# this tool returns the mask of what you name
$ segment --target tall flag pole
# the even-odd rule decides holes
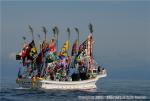
[[[34,40],[33,29],[31,26],[32,25],[28,25],[30,32],[32,36],[32,40]]]
[[[52,28],[54,40],[54,47],[56,47],[56,54],[57,52],[57,43],[56,36],[56,32],[55,28],[56,27]]]
[[[26,42],[26,37],[24,35],[22,38],[24,42],[25,45]]]
[[[90,33],[93,34],[93,26],[90,22],[89,27]]]
[[[55,27],[52,29],[53,31],[54,38],[56,38],[56,32]]]
[[[77,34],[78,38],[78,48],[79,46],[79,32],[78,28],[75,27],[75,30]]]
[[[38,36],[39,40],[41,40],[41,38],[39,37],[41,37],[39,33]]]
[[[41,43],[41,37],[39,33],[38,35],[37,35],[39,39],[39,43]]]
[[[22,38],[24,41],[25,43],[26,38],[24,35]]]
[[[58,52],[58,40],[59,30],[57,26],[55,26],[54,29],[55,29],[56,37],[56,45],[57,49],[56,52]]]
[[[32,40],[35,46],[36,49],[36,46],[34,40],[34,33],[33,35],[34,31],[33,29],[30,24],[29,26],[28,24],[29,30],[32,36]]]
[[[26,37],[24,36],[22,37],[23,41],[23,49],[25,47],[27,43],[26,42]]]
[[[68,36],[68,40],[70,40],[70,28],[67,28]]]
[[[68,36],[68,40],[70,43],[70,28],[67,28]],[[69,42],[68,44],[68,52],[69,50]]]
[[[90,49],[91,57],[93,58],[93,42],[92,43],[93,39],[91,39],[90,40],[90,45],[91,47],[89,48],[92,48],[92,49]],[[93,38],[93,26],[90,22],[89,27],[90,33],[92,34],[92,38]]]
[[[40,34],[37,35],[39,39],[39,46],[38,44],[40,50],[41,41],[41,37]]]
[[[46,43],[46,35],[47,31],[45,26],[42,27],[44,34],[44,39]]]
[[[93,26],[90,22],[89,27],[89,28],[91,36],[89,39],[90,43],[89,41],[90,45],[90,57],[91,55],[90,62],[90,68],[94,68],[92,67],[91,67],[93,63]]]

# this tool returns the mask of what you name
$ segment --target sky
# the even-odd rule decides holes
[[[31,36],[29,32],[28,25],[32,26],[34,30],[34,35],[38,43],[38,34],[43,35],[41,26],[45,26],[48,30],[47,37],[48,41],[52,35],[52,28],[57,25],[60,31],[59,40],[59,46],[60,48],[67,38],[67,34],[66,30],[68,26],[71,30],[71,44],[72,46],[73,40],[77,39],[77,35],[74,30],[74,27],[78,27],[80,32],[80,43],[84,41],[89,33],[88,24],[92,22],[94,29],[94,57],[98,64],[106,68],[109,76],[105,79],[141,79],[148,80],[150,75],[150,20],[150,1],[48,1],[1,1],[1,43],[1,55],[0,53],[1,61],[1,75],[2,79],[8,78],[13,80],[16,77],[18,69],[21,66],[18,61],[16,61],[14,57],[16,53],[21,51],[23,41],[22,36],[26,37],[28,41],[31,41]]]

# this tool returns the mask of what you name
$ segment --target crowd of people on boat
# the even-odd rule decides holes
[[[37,77],[44,78],[49,80],[60,81],[74,81],[85,80],[89,79],[94,78],[102,71],[103,71],[103,68],[98,68],[98,71],[97,68],[95,62],[92,55],[92,45],[93,41],[92,34],[89,34],[88,38],[77,48],[77,40],[75,40],[73,44],[72,49],[71,55],[68,54],[69,44],[69,40],[66,40],[66,41],[63,45],[60,52],[58,52],[58,49],[56,49],[58,42],[56,37],[54,35],[54,37],[50,39],[50,42],[46,41],[46,39],[40,43],[40,48],[38,52],[36,46],[35,48],[35,43],[34,38],[30,43],[24,42],[24,45],[22,51],[16,55],[16,60],[22,60],[21,63],[22,63],[24,67],[23,70],[19,69],[18,76],[19,78],[32,77]],[[95,72],[92,70],[96,70]]]

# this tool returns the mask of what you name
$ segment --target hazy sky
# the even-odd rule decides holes
[[[2,69],[2,77],[10,77],[15,78],[17,72],[20,65],[13,57],[15,53],[21,51],[22,43],[22,36],[26,36],[29,41],[31,40],[31,36],[29,33],[28,26],[29,24],[33,27],[36,40],[38,39],[37,35],[39,34],[42,35],[42,31],[41,27],[44,26],[48,29],[47,38],[48,40],[52,34],[52,28],[56,25],[58,26],[60,31],[59,40],[59,46],[60,48],[67,38],[66,28],[69,27],[71,28],[71,40],[76,40],[77,36],[74,30],[74,27],[78,27],[80,32],[80,43],[85,39],[89,32],[88,28],[88,24],[91,22],[94,26],[94,38],[95,42],[94,47],[94,55],[97,62],[101,65],[107,68],[108,74],[108,78],[143,79],[147,79],[150,71],[150,2],[148,1],[104,1],[79,1],[75,2],[75,1],[70,2],[66,1],[50,1],[40,1],[36,2],[32,1],[14,1],[12,2],[8,1],[2,1],[1,4],[1,14],[2,28],[1,35],[1,47],[2,51],[0,57],[2,57],[2,61],[1,65]]]

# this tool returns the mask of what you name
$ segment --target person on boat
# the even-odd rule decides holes
[[[66,73],[66,69],[65,68],[62,70],[61,79],[62,77],[61,81],[66,81],[67,77]]]
[[[55,80],[55,78],[53,73],[50,73],[50,78],[51,80]]]
[[[55,80],[55,63],[51,62],[53,63],[48,63],[48,67],[45,69],[47,69],[45,75],[46,79],[47,77],[48,76],[49,76],[48,79]]]
[[[102,69],[101,66],[98,66],[98,73],[101,72]]]
[[[72,81],[72,76],[75,71],[75,67],[74,69],[71,65],[68,70],[68,72],[67,77],[68,81]]]
[[[105,74],[106,72],[106,71],[103,67],[102,69],[102,73]]]
[[[40,52],[36,58],[34,62],[34,65],[37,67],[38,73],[39,78],[41,75],[42,70],[44,62],[43,64],[43,54],[40,50]]]
[[[20,67],[18,73],[18,78],[22,78],[21,69]]]
[[[79,68],[79,73],[81,81],[82,80],[86,80],[87,78],[87,68],[82,64]]]
[[[57,70],[56,75],[56,80],[59,81],[61,80],[61,75],[60,71],[62,70]]]
[[[46,57],[49,49],[48,45],[49,44],[45,42],[47,41],[42,41],[44,42],[40,45],[41,59],[41,63],[42,61],[41,66],[40,71],[41,69],[40,73],[41,71],[40,76],[40,77],[44,77],[46,72],[46,68],[48,63],[47,64]]]
[[[71,76],[72,77],[72,81],[79,81],[80,80],[79,69],[79,64],[77,63],[76,65],[75,63],[74,72]]]

